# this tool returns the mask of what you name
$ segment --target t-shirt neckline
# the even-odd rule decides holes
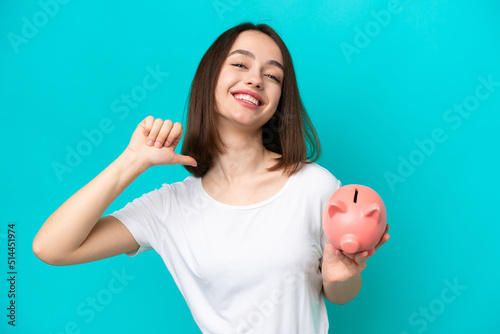
[[[207,198],[210,202],[222,208],[233,210],[245,210],[257,208],[268,204],[281,197],[284,192],[289,188],[291,183],[296,179],[297,175],[307,166],[303,166],[299,171],[295,173],[290,176],[285,184],[279,191],[269,198],[263,201],[253,204],[240,206],[223,203],[215,199],[208,194],[204,188],[202,184],[202,177],[197,178],[197,182],[199,190],[203,196]]]

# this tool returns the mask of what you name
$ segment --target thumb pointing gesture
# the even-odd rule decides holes
[[[178,164],[185,165],[190,165],[196,167],[197,163],[195,159],[189,156],[177,154],[175,150],[181,139],[183,132],[182,125],[178,122],[174,123],[170,120],[154,119],[154,116],[148,116],[139,124],[133,134],[127,149],[134,151],[149,167],[157,165],[174,165]]]

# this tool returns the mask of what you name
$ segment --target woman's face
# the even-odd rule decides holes
[[[273,39],[265,34],[254,30],[250,30],[240,33],[231,48],[222,66],[215,93],[220,126],[222,121],[252,129],[259,129],[272,117],[276,110],[281,96],[282,84],[284,78],[283,61],[280,49]]]

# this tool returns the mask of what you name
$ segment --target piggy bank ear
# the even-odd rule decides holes
[[[328,215],[330,219],[337,213],[345,213],[347,210],[346,206],[343,201],[337,200],[333,200],[329,203],[328,208]]]
[[[362,212],[362,216],[367,217],[373,218],[374,220],[378,221],[380,217],[380,214],[381,210],[379,205],[375,203],[371,203],[373,204],[366,205]]]

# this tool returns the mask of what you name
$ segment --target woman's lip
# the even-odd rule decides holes
[[[264,104],[260,95],[254,92],[247,90],[243,89],[241,90],[237,90],[232,92],[233,95],[238,94],[246,94],[251,96],[257,100],[259,101],[260,105]]]
[[[251,109],[257,109],[260,107],[251,103],[247,102],[246,101],[235,98],[234,94],[233,93],[233,98],[238,102],[244,106]]]

